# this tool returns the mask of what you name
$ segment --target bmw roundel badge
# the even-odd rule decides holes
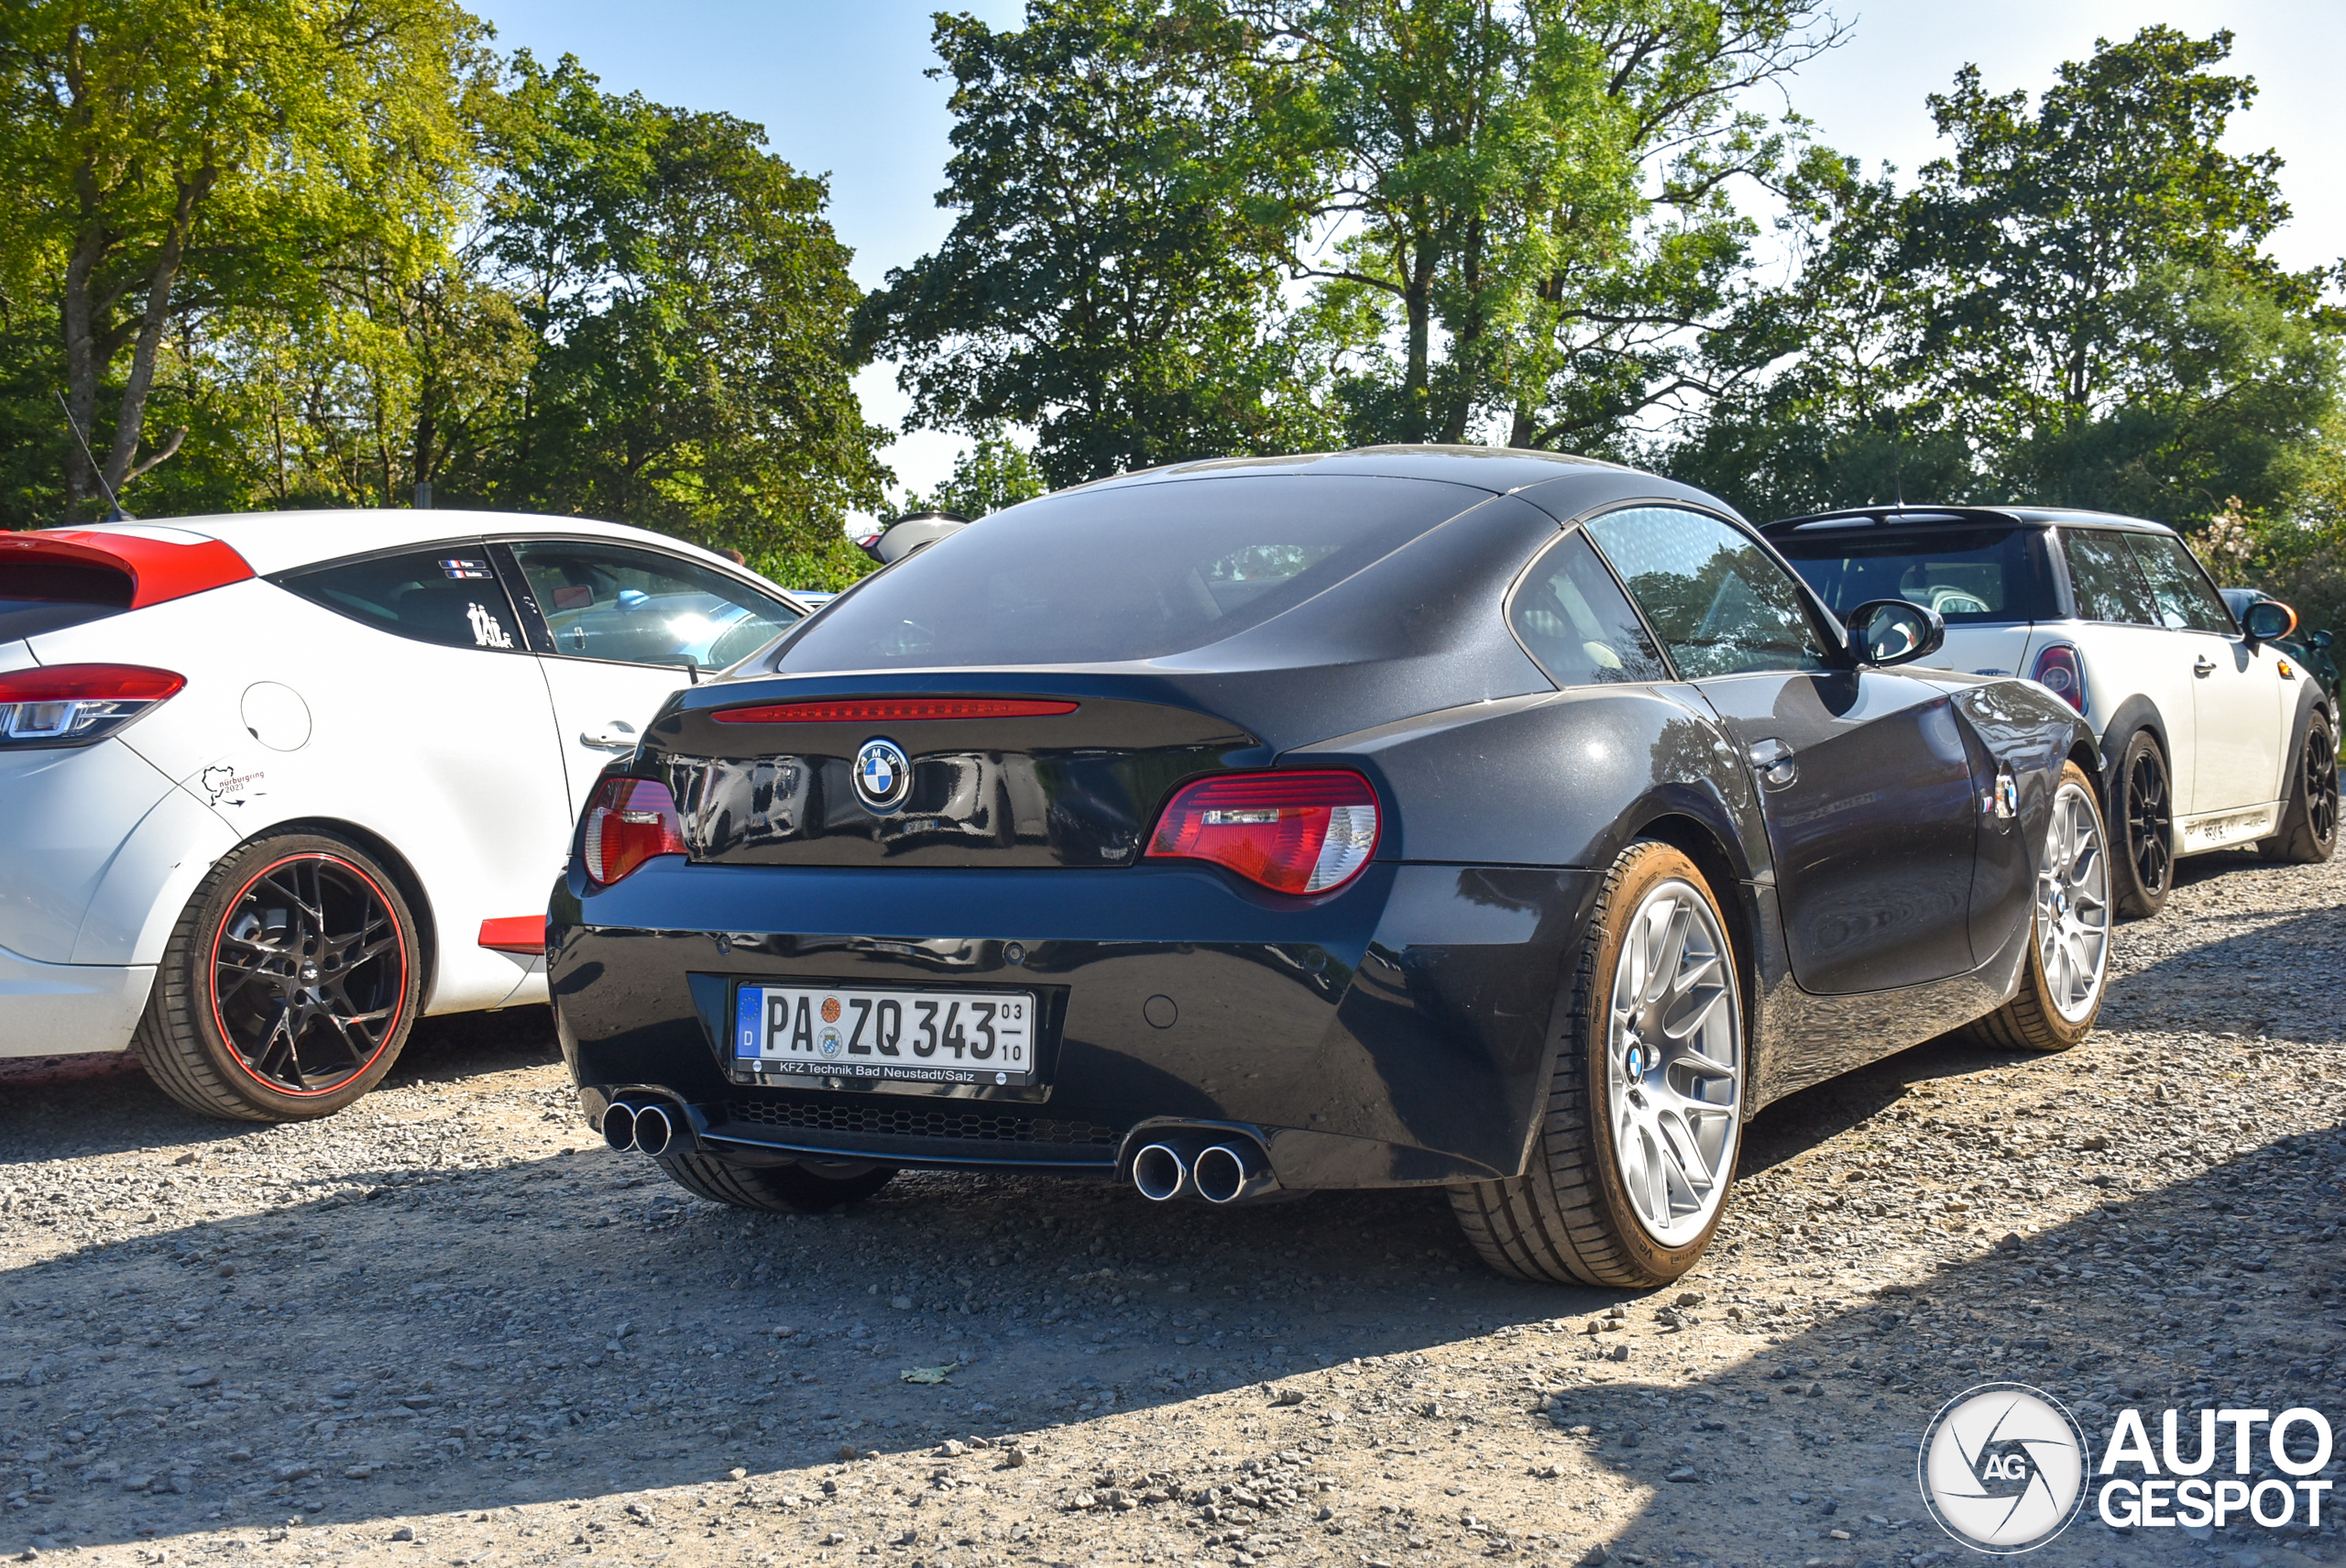
[[[904,805],[912,786],[912,766],[906,755],[894,742],[879,737],[867,740],[856,754],[853,773],[854,787],[859,799],[871,810],[881,813],[893,812]]]

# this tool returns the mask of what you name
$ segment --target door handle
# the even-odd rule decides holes
[[[1748,756],[1767,787],[1780,789],[1788,786],[1796,781],[1798,771],[1797,762],[1792,750],[1779,740],[1769,738],[1749,746]]]
[[[577,738],[581,744],[591,749],[619,752],[630,751],[636,748],[639,739],[633,726],[624,721],[612,720],[601,730],[583,730]]]
[[[2216,662],[2203,653],[2195,658],[2194,672],[2196,676],[2204,678],[2216,671],[2219,666]]]

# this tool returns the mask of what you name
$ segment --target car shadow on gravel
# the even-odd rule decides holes
[[[1590,1384],[1566,1390],[1562,1425],[1592,1428],[1579,1440],[1515,1407],[1449,1435],[1587,1443],[1591,1459],[1659,1492],[1631,1537],[1737,1563],[1751,1504],[1801,1491],[1846,1513],[1783,1525],[1832,1562],[1831,1527],[1920,1516],[1910,1502],[1911,1436],[1946,1394],[1984,1376],[2019,1376],[2069,1398],[2178,1387],[2202,1372],[2158,1357],[2215,1322],[2246,1346],[2234,1299],[2270,1307],[2261,1284],[2331,1277],[2338,1248],[2296,1237],[2241,1254],[2271,1163],[2297,1154],[2278,1145],[2169,1189],[2110,1195],[2089,1219],[1951,1266],[1907,1295],[1861,1299],[1816,1285],[1766,1352],[1665,1386],[1638,1380],[1675,1342],[1661,1295],[1523,1286],[1482,1272],[1436,1190],[1326,1195],[1234,1211],[1151,1204],[1108,1184],[962,1176],[909,1176],[851,1212],[818,1218],[752,1215],[689,1199],[641,1159],[596,1149],[477,1168],[342,1168],[341,1197],[148,1234],[0,1273],[0,1429],[14,1473],[0,1552],[301,1519],[337,1523],[595,1497],[817,1465],[848,1452],[914,1453],[950,1435],[1053,1432],[1110,1411],[1159,1409],[1365,1357],[1405,1357],[1534,1333],[1590,1361]],[[1754,1120],[1744,1168],[1760,1174],[1830,1139],[1919,1084],[2012,1058],[1943,1040],[1789,1098]],[[1716,1293],[1772,1244],[1730,1214],[1722,1249],[1690,1283]],[[96,1119],[118,1086],[85,1079],[49,1089],[56,1117]],[[442,1036],[401,1073],[478,1071],[460,1036]],[[1562,1339],[1556,1322],[1622,1306],[1619,1336]],[[2132,1284],[2129,1250],[2165,1232],[2153,1277]],[[1876,1344],[1886,1311],[1934,1321]],[[2235,1403],[2273,1380],[2209,1384]],[[904,1371],[948,1367],[940,1384],[905,1383]],[[1654,1435],[1631,1451],[1614,1442],[1631,1424]]]
[[[2331,1314],[2346,1293],[2346,1244],[2336,1223],[2346,1135],[2335,1129],[2279,1138],[2185,1180],[2135,1191],[2116,1177],[2099,1203],[2071,1223],[1953,1252],[1920,1281],[1861,1291],[1818,1281],[1752,1310],[1749,1352],[1694,1382],[1640,1379],[1636,1366],[1672,1336],[1632,1313],[1629,1364],[1615,1372],[1588,1352],[1600,1382],[1559,1390],[1545,1418],[1557,1441],[1652,1495],[1637,1519],[1610,1542],[1631,1561],[1874,1565],[1967,1556],[1929,1520],[1916,1486],[1918,1443],[1933,1414],[1952,1397],[1983,1383],[2015,1380],[2049,1392],[2077,1414],[2098,1457],[2119,1409],[2136,1408],[2156,1435],[2164,1409],[2263,1409],[2312,1407],[2337,1420],[2346,1374]],[[2340,1530],[2330,1505],[2318,1547],[2309,1530],[2267,1530],[2240,1519],[2216,1536],[2174,1529],[2117,1532],[2099,1520],[2092,1493],[2062,1540],[2032,1562],[2119,1563],[2221,1552],[2225,1562],[2272,1567],[2336,1557]],[[2253,1439],[2255,1475],[2276,1478],[2261,1429]],[[2030,1204],[2020,1202],[1988,1227],[2025,1226]],[[2346,1459],[2315,1474],[2346,1487]]]
[[[0,1170],[16,1160],[61,1158],[208,1146],[265,1132],[265,1124],[231,1122],[191,1113],[156,1088],[130,1052],[0,1060]],[[560,1060],[548,1007],[541,1005],[419,1020],[382,1088],[456,1080],[484,1073],[549,1064]]]

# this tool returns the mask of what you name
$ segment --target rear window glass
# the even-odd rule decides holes
[[[870,578],[813,619],[785,645],[776,668],[793,673],[920,666],[1097,663],[1163,657],[1203,647],[1257,626],[1330,587],[1484,498],[1462,487],[1419,481],[1312,476],[1234,476],[1055,495],[989,516]]]
[[[133,584],[124,573],[95,565],[30,561],[0,562],[0,641],[11,641],[82,624],[121,612],[130,602]]]
[[[2113,533],[2064,529],[2063,543],[2079,619],[2094,621],[2149,625],[2158,624],[2146,587],[2122,538]]]
[[[1899,598],[1933,609],[1950,625],[2055,619],[2056,613],[2043,561],[2042,531],[2031,529],[1886,530],[1869,524],[1860,528],[1792,532],[1771,540],[1838,617],[1872,599]]]
[[[499,652],[526,652],[525,642],[492,563],[479,543],[468,542],[325,566],[279,579],[286,589],[351,619],[391,634],[441,645]]]

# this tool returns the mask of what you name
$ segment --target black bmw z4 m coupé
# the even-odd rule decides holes
[[[990,515],[867,578],[719,680],[680,692],[600,783],[549,914],[548,952],[561,1040],[588,1114],[615,1147],[641,1149],[696,1194],[756,1209],[818,1210],[872,1193],[903,1168],[1080,1174],[1131,1181],[1152,1199],[1240,1201],[1285,1191],[1441,1184],[1489,1264],[1527,1279],[1650,1286],[1686,1271],[1718,1226],[1744,1120],[1773,1098],[1953,1029],[2051,1050],[2084,1036],[2100,1006],[2112,916],[2091,735],[2070,707],[2034,682],[1904,668],[1945,636],[1929,608],[1886,599],[1833,617],[1754,530],[1704,493],[1611,464],[1490,449],[1415,447],[1180,466],[1082,486]]]

